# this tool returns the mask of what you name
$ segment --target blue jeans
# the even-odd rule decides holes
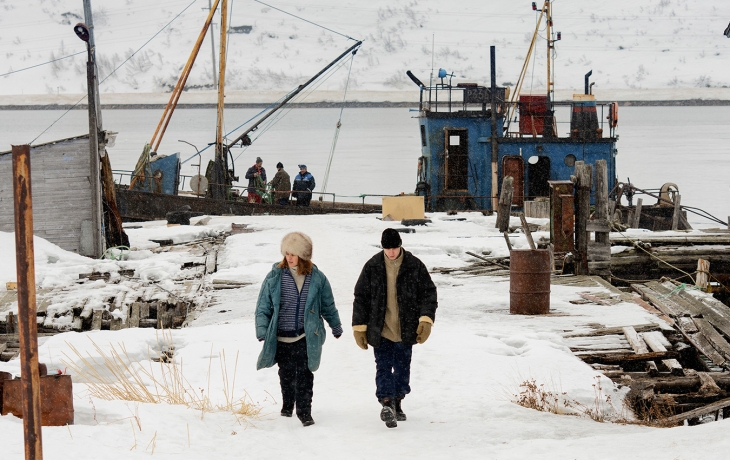
[[[386,398],[396,399],[405,397],[410,391],[409,381],[410,377],[410,368],[412,353],[412,345],[407,345],[401,342],[393,342],[385,338],[381,338],[381,342],[379,347],[374,347],[374,353],[376,365],[376,396],[380,402]]]

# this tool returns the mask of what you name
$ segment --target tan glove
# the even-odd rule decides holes
[[[367,332],[365,331],[354,331],[354,337],[357,344],[361,349],[366,350],[368,349]]]
[[[431,332],[432,324],[426,321],[420,321],[417,330],[417,335],[416,342],[419,344],[423,344],[428,338]]]

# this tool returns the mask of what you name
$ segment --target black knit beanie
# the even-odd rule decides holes
[[[276,166],[276,168],[283,168],[283,164],[280,162],[278,162]]]
[[[384,249],[390,249],[397,248],[401,246],[402,242],[399,232],[391,228],[388,228],[383,231],[381,239],[381,247]]]

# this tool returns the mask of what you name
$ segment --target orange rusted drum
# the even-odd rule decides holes
[[[510,250],[510,314],[536,315],[549,313],[550,305],[550,282],[551,268],[549,250],[534,249],[526,250]]]
[[[42,426],[61,426],[74,423],[74,415],[72,385],[71,375],[49,375],[40,377],[41,421]],[[2,390],[2,407],[1,414],[5,415],[9,413],[22,418],[22,402],[21,379],[4,380]]]

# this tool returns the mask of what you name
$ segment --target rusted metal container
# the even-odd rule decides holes
[[[536,315],[549,313],[550,303],[550,282],[551,268],[549,250],[534,249],[526,250],[510,250],[510,314]]]
[[[42,426],[61,426],[74,423],[74,415],[72,385],[71,375],[49,375],[40,377],[41,419]],[[3,415],[12,414],[22,419],[22,402],[21,379],[3,380],[2,391],[2,408],[0,412]]]
[[[12,378],[12,374],[11,374],[7,372],[0,372],[0,413],[2,413],[2,406],[3,408],[2,399],[3,385],[4,381]]]

